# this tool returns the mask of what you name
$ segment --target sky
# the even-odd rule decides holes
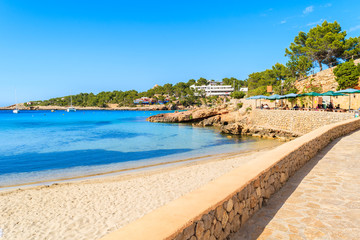
[[[22,0],[1,0],[0,8],[0,106],[12,105],[16,101],[21,102],[46,99],[84,92],[98,93],[102,91],[131,90],[145,91],[156,84],[175,83],[203,77],[209,79],[220,80],[226,77],[234,77],[245,80],[249,74],[269,68],[276,63],[286,63],[285,50],[300,31],[308,32],[309,29],[326,20],[330,22],[338,21],[349,37],[360,36],[360,0],[334,1],[233,1],[227,0],[217,1],[205,0],[139,1],[103,0],[99,1],[83,0],[38,0],[34,1]]]

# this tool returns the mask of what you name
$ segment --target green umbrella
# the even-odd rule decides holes
[[[300,97],[305,96],[313,96],[311,97],[317,96],[321,96],[321,94],[320,93],[312,92],[308,92],[310,93],[305,93],[297,95]]]
[[[351,98],[351,94],[360,93],[360,90],[349,88],[347,89],[338,91],[335,93],[344,93],[349,94],[349,110],[350,112]]]
[[[321,94],[323,96],[331,96],[329,97],[334,96],[345,96],[345,94],[337,92],[331,91],[326,92]]]
[[[331,101],[331,97],[334,96],[344,96],[346,95],[342,93],[338,93],[333,91],[329,91],[321,94],[323,96],[330,96],[330,103]]]

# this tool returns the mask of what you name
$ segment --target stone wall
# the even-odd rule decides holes
[[[326,125],[333,123],[340,122],[349,119],[354,118],[354,114],[352,113],[327,112],[315,111],[274,110],[258,109],[253,109],[251,115],[251,124],[256,126],[287,131],[299,134],[301,135],[307,133],[320,127]]]
[[[333,72],[334,67],[322,71],[308,77],[304,79],[299,80],[295,83],[295,87],[298,89],[298,93],[302,93],[305,87],[310,85],[310,81],[312,80],[312,84],[318,86],[322,86],[322,92],[333,91],[337,91],[338,84],[335,79]],[[334,106],[340,105],[340,108],[348,109],[349,105],[349,96],[340,96],[338,97],[332,97],[331,99],[333,102]],[[360,109],[360,94],[351,94],[351,109]],[[314,100],[314,107],[316,107],[319,102],[321,105],[322,100],[315,97]],[[309,97],[306,101],[305,105],[311,106],[311,102]],[[360,64],[360,59],[354,61],[355,64]],[[300,101],[296,102],[301,105]],[[359,80],[359,87],[360,85],[360,78]],[[304,91],[307,92],[309,91]]]
[[[333,140],[360,128],[360,119],[351,119],[340,123],[324,126],[301,137],[280,146],[275,149],[232,171],[202,187],[154,211],[140,219],[104,237],[103,240],[126,239],[146,239],[150,240],[161,239],[193,240],[210,239],[224,239],[240,229],[243,224],[258,210],[266,203],[271,196],[284,185],[288,178],[292,175],[322,149]]]

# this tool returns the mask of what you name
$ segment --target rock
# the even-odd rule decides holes
[[[225,204],[226,211],[229,212],[233,209],[233,203],[232,199],[229,199]]]
[[[287,174],[283,173],[281,173],[280,182],[283,183],[287,180],[288,176],[287,178]]]
[[[242,130],[242,128],[240,124],[238,123],[232,123],[234,124],[225,125],[221,127],[220,131],[221,133],[230,134],[238,135],[241,134]]]
[[[221,205],[217,207],[215,212],[215,216],[218,221],[222,221],[223,215],[225,211],[222,205]]]
[[[170,113],[160,114],[152,116],[148,118],[147,117],[147,121],[152,122],[171,122],[175,123],[186,122],[194,122],[203,120],[203,119],[211,117],[216,115],[220,115],[221,113],[219,110],[215,109],[201,108],[203,109],[197,109],[186,111]]]
[[[199,239],[198,237],[198,240],[206,240],[210,239],[210,230],[208,230],[203,234],[202,238]]]
[[[210,230],[212,219],[212,218],[209,214],[205,214],[204,216],[203,214],[202,220],[204,224],[204,229],[208,230],[209,228]]]
[[[197,239],[199,239],[203,236],[205,229],[204,222],[202,221],[198,221],[196,225],[195,236],[196,234]]]
[[[224,211],[223,214],[221,222],[222,223],[222,227],[223,229],[226,225],[229,219],[229,217],[226,211]]]
[[[194,222],[193,224],[188,227],[184,229],[183,233],[184,237],[184,239],[188,239],[192,236],[194,235],[195,231],[194,232],[195,224]]]
[[[235,210],[232,210],[229,214],[229,222],[231,223],[233,221],[235,214]]]
[[[218,239],[221,235],[222,231],[222,224],[221,226],[220,222],[217,222],[215,226],[214,232],[214,236]]]
[[[217,116],[212,116],[214,117],[207,118],[203,120],[198,123],[198,126],[213,126],[219,123],[220,123],[221,118],[218,114]]]

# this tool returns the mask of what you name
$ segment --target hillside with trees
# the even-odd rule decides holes
[[[268,95],[267,90],[267,86],[273,86],[273,92],[277,94],[282,94],[295,93],[299,90],[294,86],[297,80],[307,77],[310,71],[316,67],[322,70],[324,66],[330,67],[339,66],[339,70],[334,70],[341,89],[345,87],[356,85],[356,75],[358,77],[359,67],[351,65],[351,60],[356,59],[360,57],[360,37],[351,38],[346,38],[347,34],[336,21],[332,23],[325,21],[322,24],[310,29],[308,33],[300,32],[285,50],[285,55],[289,60],[284,64],[280,63],[276,63],[269,69],[262,71],[249,74],[247,80],[240,80],[234,77],[222,79],[222,84],[226,85],[230,85],[235,88],[235,92],[230,95],[234,98],[241,98],[246,95],[237,91],[242,87],[249,87],[248,96],[259,95]],[[169,103],[182,105],[185,106],[206,104],[210,105],[215,103],[220,100],[216,96],[206,97],[202,94],[195,94],[190,85],[204,85],[215,80],[209,80],[202,77],[197,80],[191,79],[186,82],[179,82],[175,84],[168,83],[161,86],[156,86],[144,92],[139,92],[135,90],[123,91],[101,92],[97,94],[89,93],[82,93],[72,96],[73,105],[85,107],[106,107],[110,104],[117,104],[119,107],[124,106],[134,106],[134,100],[143,97],[151,98],[162,101],[166,98],[170,99]],[[66,106],[70,105],[70,96],[65,96],[42,101],[32,101],[33,105],[47,106],[51,105],[60,106]]]
[[[324,66],[333,67],[338,65],[360,57],[360,37],[351,38],[346,38],[347,34],[336,21],[332,23],[325,21],[322,24],[310,29],[308,33],[301,32],[294,38],[294,42],[290,44],[289,48],[285,49],[285,54],[289,59],[285,65],[277,63],[270,69],[250,74],[247,80],[250,96],[254,95],[267,94],[266,90],[266,86],[273,85],[273,91],[277,94],[286,94],[296,92],[295,81],[299,79],[304,78],[308,75],[311,70],[318,66],[321,72]],[[281,83],[283,80],[283,90],[281,93]]]
[[[123,91],[117,91],[101,92],[97,94],[89,93],[82,93],[75,95],[60,97],[42,101],[40,100],[31,102],[31,106],[69,106],[72,99],[73,106],[88,107],[98,107],[105,108],[110,104],[116,104],[120,107],[130,106],[135,106],[134,100],[143,97],[151,98],[155,100],[164,101],[165,98],[170,99],[169,104],[176,104],[186,106],[207,104],[208,105],[214,104],[220,100],[218,96],[204,97],[206,96],[196,96],[195,92],[189,87],[192,85],[203,85],[215,80],[208,80],[204,78],[200,78],[197,80],[191,79],[186,82],[179,82],[174,85],[169,83],[162,85],[163,86],[156,85],[152,88],[143,92],[139,92],[135,90]],[[221,84],[231,85],[237,89],[246,86],[246,81],[239,80],[235,78],[224,78]]]

